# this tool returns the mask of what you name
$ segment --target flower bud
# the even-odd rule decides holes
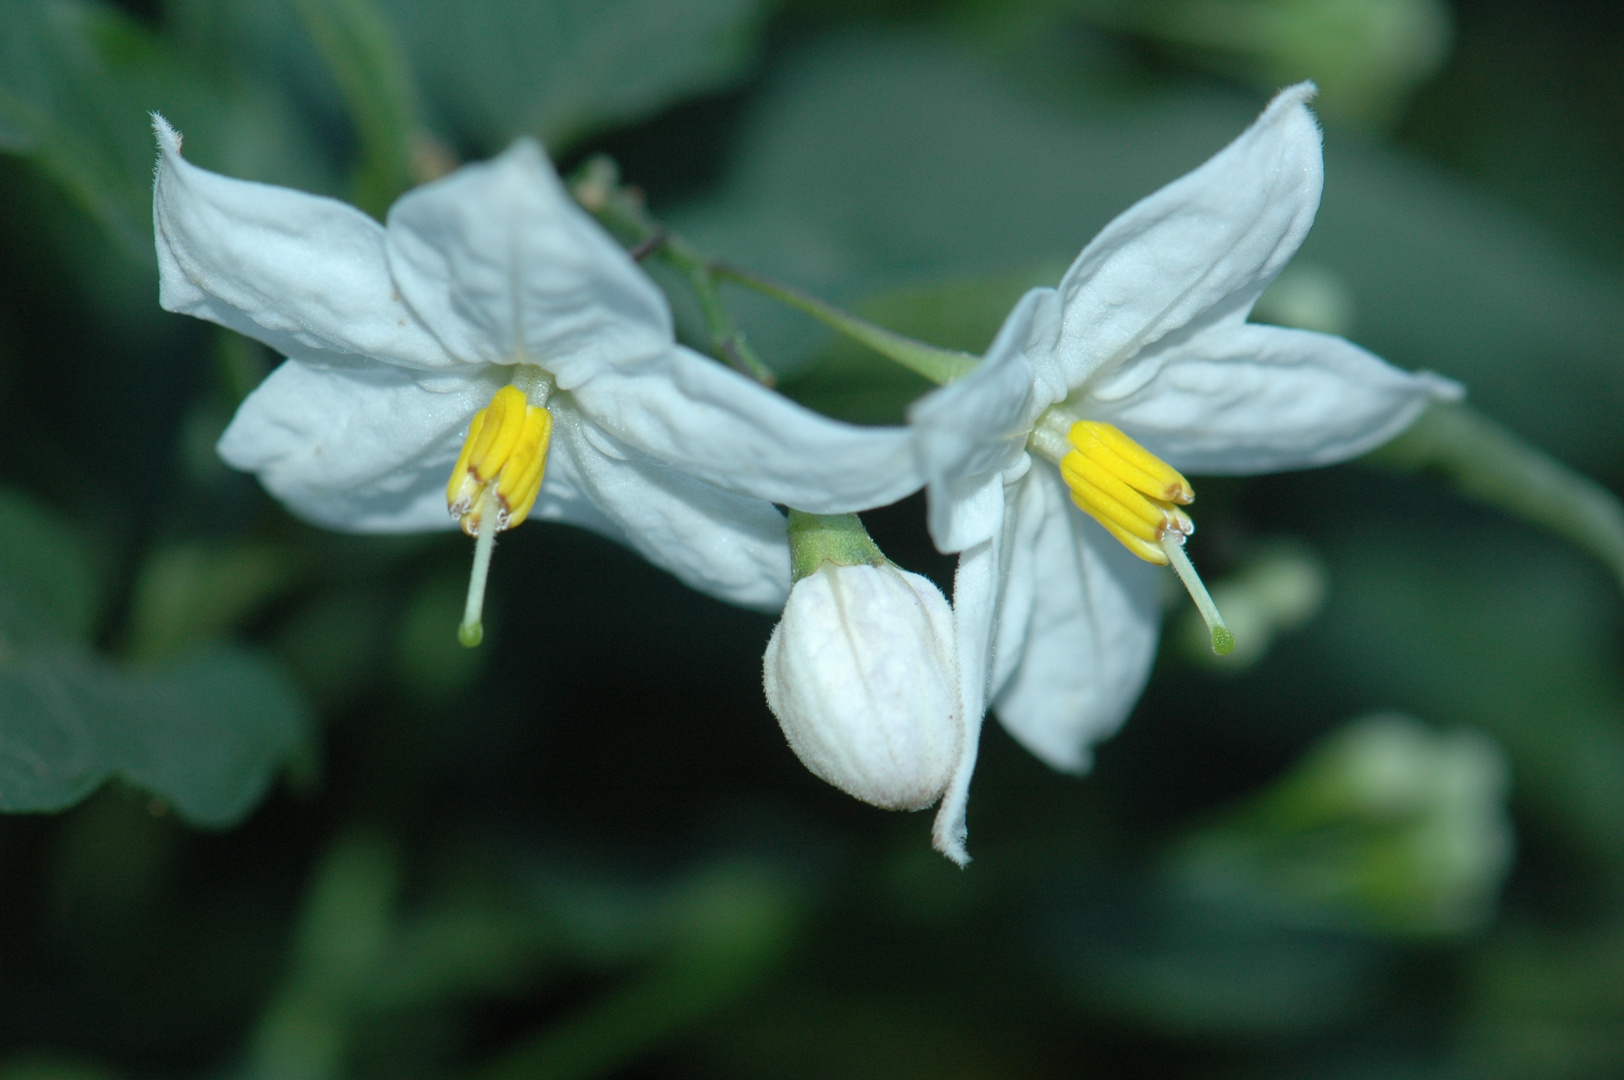
[[[1325,740],[1279,782],[1186,838],[1173,858],[1173,870],[1207,895],[1250,895],[1314,920],[1348,923],[1381,933],[1438,936],[1477,932],[1490,922],[1514,852],[1514,830],[1507,807],[1509,772],[1503,753],[1489,737],[1466,729],[1441,733],[1400,715],[1380,714],[1357,720]]]
[[[795,584],[764,656],[764,684],[767,700],[794,752],[814,774],[861,800],[888,809],[920,809],[937,801],[951,778],[963,748],[952,611],[942,593],[929,580],[886,563],[849,565],[826,562]]]

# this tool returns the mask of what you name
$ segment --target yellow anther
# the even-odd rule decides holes
[[[447,484],[447,506],[469,535],[479,536],[486,506],[495,506],[497,532],[521,524],[533,506],[543,479],[552,419],[545,407],[529,404],[523,391],[509,384],[496,393],[488,407],[473,416],[465,443]]]
[[[1058,465],[1074,502],[1136,556],[1148,562],[1173,567],[1209,626],[1214,651],[1222,655],[1234,649],[1234,639],[1184,550],[1185,541],[1194,531],[1193,522],[1178,506],[1194,502],[1194,491],[1184,476],[1110,424],[1079,420],[1062,405],[1049,408],[1039,419],[1028,444],[1033,452]]]
[[[1110,424],[1082,420],[1071,427],[1066,440],[1074,449],[1064,455],[1059,464],[1075,505],[1093,517],[1137,557],[1164,566],[1169,560],[1160,541],[1172,535],[1181,540],[1194,532],[1193,522],[1175,503],[1189,504],[1195,495],[1187,479]]]
[[[478,499],[480,488],[478,480],[470,477],[470,465],[478,438],[483,426],[486,410],[480,410],[470,420],[469,431],[447,484],[447,502],[453,516],[460,517],[462,512],[459,507],[472,506]]]
[[[1094,421],[1081,421],[1071,426],[1067,440],[1077,451],[1103,465],[1129,483],[1137,490],[1162,500],[1187,505],[1194,501],[1194,490],[1184,476],[1145,449],[1113,425]]]
[[[1166,556],[1159,545],[1145,540],[1128,532],[1112,522],[1091,514],[1116,539],[1131,552],[1143,560],[1160,565],[1166,565],[1168,561]]]
[[[459,520],[463,530],[477,540],[463,620],[457,633],[464,646],[477,646],[483,638],[482,611],[495,534],[523,523],[534,505],[542,485],[553,419],[545,404],[554,386],[551,376],[537,367],[518,363],[513,370],[514,383],[498,390],[488,406],[472,417],[466,439],[447,483],[447,501],[451,514]]]
[[[547,448],[550,441],[551,415],[545,408],[531,406],[527,410],[521,435],[516,445],[508,467],[504,469],[498,481],[497,496],[502,504],[511,508],[509,515],[510,527],[522,523],[526,519],[538,496],[544,476]],[[523,469],[516,468],[513,463],[522,461],[526,463]]]

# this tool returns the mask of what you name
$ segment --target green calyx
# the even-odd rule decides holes
[[[837,565],[884,565],[888,561],[869,535],[856,514],[821,515],[790,509],[788,527],[792,566],[792,581],[797,582],[817,571],[825,562]]]

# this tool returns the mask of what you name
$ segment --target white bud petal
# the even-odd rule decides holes
[[[859,799],[887,809],[920,809],[938,801],[963,750],[952,611],[939,589],[926,578],[889,566],[825,564],[795,585],[763,658],[766,698],[795,753],[813,773]]]

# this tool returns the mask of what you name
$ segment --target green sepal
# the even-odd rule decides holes
[[[817,571],[826,562],[836,565],[884,565],[888,561],[869,535],[856,514],[821,515],[790,509],[788,529],[792,563],[792,581],[797,582]]]

